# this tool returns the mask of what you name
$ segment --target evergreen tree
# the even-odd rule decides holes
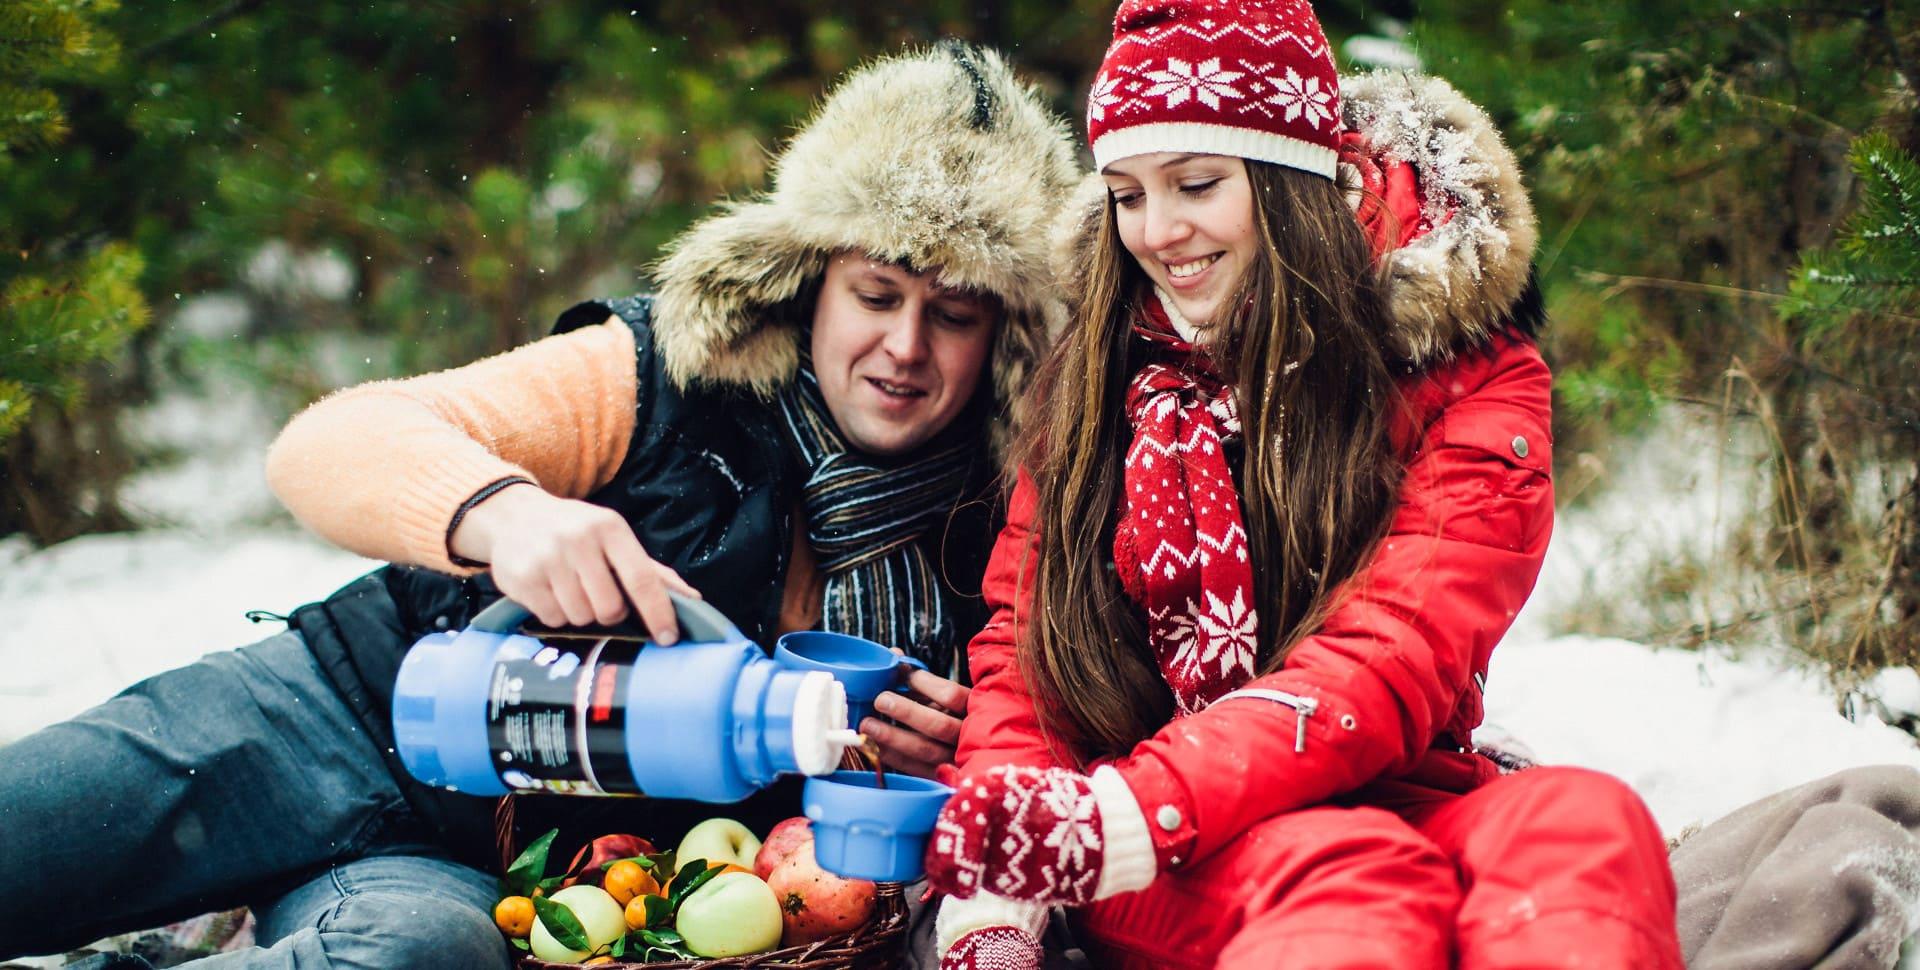
[[[103,463],[85,455],[70,426],[103,362],[114,360],[149,319],[148,305],[139,287],[144,260],[130,244],[96,233],[45,238],[30,231],[24,213],[9,204],[18,195],[39,188],[34,173],[68,141],[70,126],[59,92],[72,85],[97,84],[115,68],[119,48],[99,23],[116,9],[111,0],[15,0],[0,8],[0,185],[7,185],[7,219],[0,223],[0,453],[14,505],[0,511],[0,533],[23,524],[45,537],[69,534],[83,527],[113,527],[124,523],[111,500],[112,474],[97,474]]]

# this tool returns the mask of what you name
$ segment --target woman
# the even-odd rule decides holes
[[[1008,521],[994,552],[985,589],[997,614],[969,648],[975,681],[952,798],[928,850],[929,879],[945,893],[939,933],[947,967],[1034,966],[1043,904],[1071,905],[1081,937],[1103,967],[1677,966],[1672,887],[1659,834],[1643,805],[1618,781],[1566,768],[1507,775],[1468,749],[1491,649],[1533,586],[1551,525],[1549,375],[1529,335],[1539,313],[1528,270],[1536,230],[1512,159],[1482,113],[1437,81],[1382,75],[1339,84],[1323,34],[1305,2],[1127,1],[1088,103],[1089,134],[1100,180],[1077,250],[1076,320],[1042,372]]]
[[[871,63],[844,80],[775,161],[775,189],[691,227],[657,269],[659,295],[586,304],[564,315],[557,335],[454,371],[352,389],[318,404],[291,423],[268,456],[268,479],[296,515],[327,538],[394,563],[295,613],[288,633],[147,680],[97,708],[0,750],[0,886],[38,886],[52,873],[86,873],[85,905],[60,892],[23,892],[0,921],[0,956],[63,951],[97,937],[245,904],[255,909],[260,947],[215,958],[217,966],[509,967],[511,952],[489,920],[499,864],[494,800],[428,789],[409,778],[393,754],[389,711],[397,664],[419,636],[462,625],[504,590],[552,625],[620,622],[631,607],[660,641],[673,639],[666,587],[697,589],[763,646],[783,631],[818,625],[902,645],[941,671],[981,621],[974,598],[948,580],[982,574],[998,472],[994,432],[1059,312],[1048,277],[1046,224],[1076,175],[1065,128],[994,54],[950,45]],[[515,799],[524,828],[556,824],[575,842],[614,830],[667,840],[715,807],[626,800]],[[938,726],[893,756],[928,773],[941,757]],[[922,673],[914,684],[960,709],[959,686]],[[799,808],[776,798],[759,804],[762,826]]]

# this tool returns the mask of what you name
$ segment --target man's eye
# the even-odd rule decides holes
[[[980,318],[975,314],[936,310],[934,316],[937,321],[946,326],[957,329],[968,329],[978,322]]]
[[[864,293],[856,293],[856,297],[863,306],[872,310],[883,310],[891,308],[896,301],[891,295],[879,295]]]

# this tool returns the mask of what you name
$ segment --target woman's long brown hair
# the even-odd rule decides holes
[[[1265,244],[1210,330],[1209,352],[1236,397],[1244,442],[1236,478],[1250,546],[1259,623],[1259,672],[1277,670],[1291,645],[1319,626],[1339,585],[1361,566],[1388,527],[1400,468],[1389,437],[1396,400],[1393,366],[1381,346],[1388,319],[1367,243],[1335,181],[1286,168],[1248,161],[1257,229]],[[1081,761],[1124,753],[1169,721],[1174,703],[1146,637],[1142,610],[1125,596],[1114,573],[1112,547],[1131,429],[1123,408],[1127,383],[1147,359],[1147,348],[1131,333],[1141,299],[1153,299],[1145,276],[1119,240],[1110,196],[1072,325],[1051,354],[1035,382],[1036,403],[1016,453],[1037,487],[1032,614],[1018,617],[1020,667],[1043,722],[1064,757]]]

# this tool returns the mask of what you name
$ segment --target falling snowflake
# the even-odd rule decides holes
[[[1166,108],[1175,108],[1194,97],[1209,108],[1219,109],[1221,97],[1244,98],[1243,94],[1231,85],[1243,77],[1245,72],[1222,70],[1221,58],[1212,58],[1200,63],[1197,69],[1190,63],[1178,58],[1169,58],[1167,70],[1145,72],[1144,76],[1155,84],[1144,92],[1145,97],[1166,96]]]
[[[1276,89],[1276,93],[1264,100],[1283,109],[1284,119],[1292,122],[1304,115],[1309,124],[1319,129],[1323,119],[1330,122],[1334,119],[1333,92],[1322,88],[1318,76],[1303,78],[1290,66],[1281,80],[1268,79]]]

